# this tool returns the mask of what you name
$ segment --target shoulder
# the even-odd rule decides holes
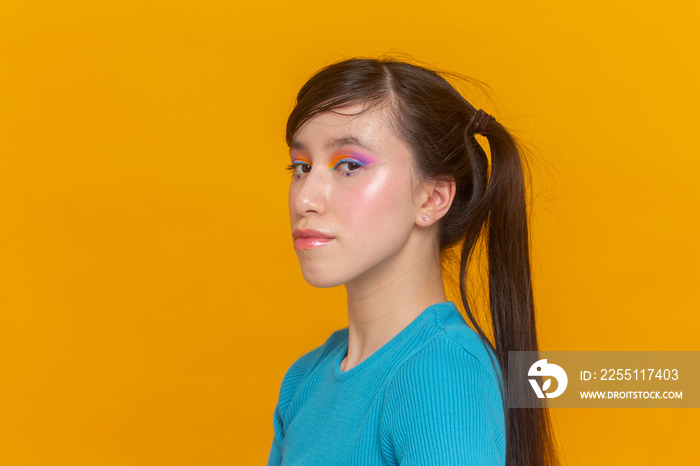
[[[501,369],[494,352],[482,339],[478,333],[470,327],[465,324],[444,327],[444,332],[440,335],[443,340],[443,346],[446,351],[451,351],[457,354],[461,357],[465,357],[479,361],[492,376],[497,384],[502,384],[502,374]]]
[[[347,334],[347,329],[334,331],[323,344],[304,354],[300,357],[287,369],[280,387],[279,396],[273,415],[273,420],[274,436],[268,462],[270,464],[278,464],[281,460],[281,452],[285,434],[287,422],[286,420],[290,405],[300,385],[310,372],[329,351],[342,341],[343,331]]]
[[[452,332],[448,330],[436,334],[417,351],[399,365],[393,373],[387,386],[388,395],[396,396],[396,390],[400,388],[406,389],[418,384],[422,387],[429,387],[460,390],[467,389],[475,389],[480,386],[491,389],[495,392],[499,391],[501,373],[497,359],[491,350],[487,348],[477,333],[469,327],[466,331],[462,330]],[[458,385],[451,384],[454,382],[462,382]]]
[[[397,368],[395,376],[409,377],[411,373],[431,367],[439,368],[443,372],[447,371],[458,372],[462,369],[468,368],[472,369],[465,376],[487,376],[492,379],[496,385],[502,385],[502,374],[501,369],[490,343],[483,340],[479,334],[466,323],[465,319],[453,303],[449,302],[441,307],[438,312],[433,313],[433,319],[427,324],[426,331],[421,334],[422,341],[411,354]]]
[[[464,330],[452,332],[448,329],[436,334],[423,346],[395,370],[386,388],[382,418],[382,435],[393,448],[391,455],[401,464],[503,464],[505,456],[505,416],[499,382],[498,363],[494,356],[494,367],[478,335],[469,328],[476,336],[477,341]],[[426,458],[431,458],[431,463],[422,462]]]
[[[327,352],[331,350],[340,342],[345,329],[335,331],[328,337],[324,343],[302,355],[291,365],[287,372],[289,374],[303,372],[312,366]]]
[[[334,332],[329,336],[323,344],[304,354],[297,359],[287,370],[283,378],[280,389],[278,407],[283,412],[296,391],[298,386],[308,373],[312,369],[321,361],[324,355],[333,350],[336,346],[342,340],[344,333],[347,333],[347,329],[342,329]]]

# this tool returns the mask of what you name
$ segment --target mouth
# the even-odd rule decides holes
[[[303,230],[295,229],[292,233],[294,240],[294,247],[298,250],[303,250],[323,246],[333,241],[335,237],[316,230],[309,229]]]

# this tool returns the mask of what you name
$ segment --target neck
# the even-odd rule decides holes
[[[430,305],[446,301],[440,263],[439,254],[433,252],[431,248],[422,247],[423,254],[408,253],[400,254],[389,263],[380,265],[373,271],[346,284],[348,309],[349,335],[348,354],[341,363],[341,369],[346,371],[361,363],[388,342],[405,328]]]

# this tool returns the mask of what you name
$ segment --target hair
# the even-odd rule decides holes
[[[455,180],[455,196],[449,211],[438,223],[438,247],[443,258],[452,251],[459,250],[459,291],[463,307],[483,342],[495,353],[503,375],[501,389],[506,427],[506,465],[559,465],[546,401],[541,401],[541,407],[508,409],[511,387],[508,378],[508,351],[538,351],[531,276],[528,219],[522,150],[510,133],[496,120],[482,121],[478,132],[488,140],[491,158],[491,168],[486,153],[475,138],[474,117],[478,111],[444,78],[458,76],[392,58],[354,58],[338,62],[321,69],[306,82],[300,90],[286,126],[286,141],[289,146],[297,130],[314,115],[358,104],[364,104],[362,112],[379,105],[389,106],[392,130],[410,147],[414,170],[422,180]],[[475,247],[480,240],[485,245],[488,263],[488,296],[495,348],[476,321],[468,303],[467,280],[469,266],[475,256]]]

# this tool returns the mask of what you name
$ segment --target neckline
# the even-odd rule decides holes
[[[337,380],[345,380],[363,372],[366,368],[370,366],[384,354],[398,344],[403,340],[435,311],[442,309],[454,308],[456,311],[456,305],[450,301],[434,303],[425,309],[407,326],[375,352],[356,366],[346,371],[340,370],[340,364],[347,354],[349,342],[349,328],[344,328],[345,341],[339,346],[340,350],[334,359],[333,368],[333,374]]]

